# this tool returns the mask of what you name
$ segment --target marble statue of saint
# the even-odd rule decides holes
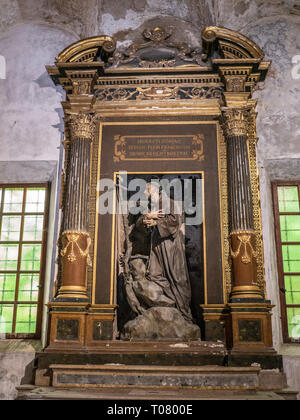
[[[176,214],[174,201],[170,199],[170,211],[165,215],[162,206],[162,193],[158,187],[147,184],[147,195],[155,205],[155,210],[138,216],[130,236],[131,246],[134,251],[131,256],[129,264],[131,278],[130,291],[127,295],[127,299],[130,306],[138,314],[136,318],[126,323],[121,334],[122,339],[188,340],[200,339],[200,328],[194,324],[190,308],[191,296],[191,290],[184,246],[184,236],[181,229],[183,222],[183,214]],[[148,256],[135,250],[148,249]]]
[[[146,226],[152,230],[151,235],[151,242],[150,255],[148,269],[148,279],[162,287],[165,295],[170,298],[186,320],[192,321],[192,316],[190,308],[191,294],[191,290],[184,246],[184,238],[181,229],[183,218],[181,214],[175,214],[174,207],[174,201],[170,198],[170,210],[169,214],[163,214],[162,205],[162,198],[158,188],[151,192],[152,200],[157,202],[159,207],[156,213],[149,213],[145,215],[143,222]],[[150,186],[147,193],[150,194]]]

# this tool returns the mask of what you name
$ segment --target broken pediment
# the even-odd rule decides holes
[[[254,88],[257,83],[264,80],[270,64],[269,60],[264,62],[264,53],[254,42],[242,34],[224,28],[208,27],[202,31],[202,45],[191,47],[183,40],[173,39],[174,26],[164,28],[157,26],[143,31],[143,41],[132,43],[128,48],[117,48],[117,42],[114,38],[104,35],[81,40],[64,49],[57,57],[55,66],[47,67],[48,72],[55,83],[63,86],[68,95],[76,97],[79,104],[86,101],[85,96],[89,96],[91,103],[139,101],[170,101],[187,99],[192,101],[215,100],[222,101],[222,92],[226,92],[232,103],[236,103],[242,94],[243,99],[251,97]]]
[[[166,28],[158,27],[151,29],[147,29],[143,31],[144,42],[137,43],[133,43],[127,48],[116,48],[117,44],[116,39],[104,35],[81,40],[69,46],[60,53],[56,59],[56,63],[86,63],[101,62],[107,67],[127,67],[155,68],[185,66],[206,66],[211,65],[211,61],[218,59],[239,60],[256,59],[261,60],[265,57],[263,51],[251,40],[240,33],[223,28],[217,27],[207,27],[202,32],[202,46],[189,46],[184,41],[180,42],[172,40],[174,27],[170,26]]]

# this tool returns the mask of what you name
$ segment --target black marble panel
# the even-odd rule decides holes
[[[226,337],[225,336],[225,327],[224,322],[219,321],[215,320],[211,320],[209,321],[205,321],[205,340],[208,341],[221,341],[225,342]]]
[[[244,342],[261,342],[262,340],[262,331],[261,320],[245,320],[243,319],[238,321],[239,341]]]
[[[114,337],[112,337],[113,333],[113,326],[111,321],[94,321],[93,326],[93,340],[97,341],[100,340],[110,340]]]
[[[79,321],[74,319],[59,319],[57,324],[56,339],[59,340],[71,341],[78,340],[79,328]]]

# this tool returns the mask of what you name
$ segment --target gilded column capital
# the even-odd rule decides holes
[[[79,138],[82,139],[87,139],[91,141],[93,140],[95,133],[96,126],[93,115],[87,114],[79,113],[81,114],[71,114],[67,115],[66,120],[70,133],[71,141]]]
[[[246,136],[249,131],[251,123],[251,107],[241,107],[239,108],[222,108],[222,124],[226,137],[239,136]]]

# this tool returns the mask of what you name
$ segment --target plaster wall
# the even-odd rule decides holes
[[[300,362],[299,350],[295,349],[294,353],[296,354],[292,355],[288,355],[288,354],[293,352],[287,351],[287,355],[283,355],[283,367],[287,377],[287,383],[290,388],[300,391]],[[299,392],[298,396],[298,400],[300,400],[300,392]]]
[[[41,351],[42,347],[40,341],[6,340],[0,340],[0,400],[12,400],[16,398],[17,394],[16,387],[22,384],[33,384],[33,363],[36,352]]]

